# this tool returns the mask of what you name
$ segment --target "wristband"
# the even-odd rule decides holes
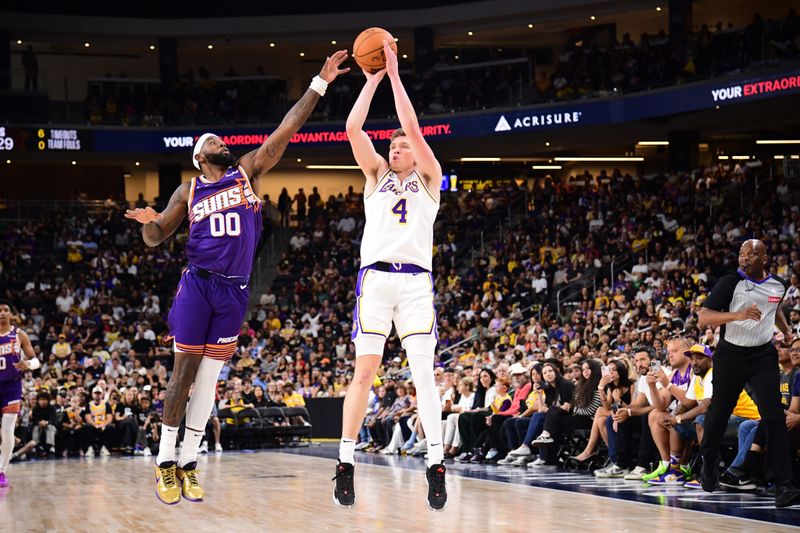
[[[630,408],[627,408],[628,416],[631,417],[632,417],[632,413]]]
[[[41,367],[41,363],[38,359],[34,357],[34,358],[27,360],[28,365],[30,370],[35,370]]]
[[[315,76],[312,80],[309,88],[313,90],[318,93],[322,98],[325,94],[328,84],[326,81],[319,76]]]

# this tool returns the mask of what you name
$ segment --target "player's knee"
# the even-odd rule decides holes
[[[418,336],[409,336],[402,341],[402,345],[408,354],[422,355],[434,357],[437,344],[437,340],[435,337],[428,335],[422,335]]]
[[[371,385],[374,380],[375,375],[370,370],[372,369],[364,369],[361,368],[357,369],[353,378],[353,384],[359,386],[363,386],[369,384]]]
[[[356,353],[357,357],[378,354],[382,354],[384,350],[385,340],[383,336],[371,336],[363,335],[356,338],[354,342],[356,349]]]

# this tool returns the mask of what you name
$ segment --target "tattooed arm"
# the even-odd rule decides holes
[[[291,138],[304,124],[314,109],[320,97],[317,92],[309,88],[303,96],[288,112],[278,127],[257,150],[250,152],[242,157],[239,163],[250,177],[254,178],[269,171],[281,158]],[[349,71],[349,68],[342,69],[338,68],[348,57],[346,51],[342,50],[335,53],[327,59],[319,75],[325,82],[330,83],[339,75]]]
[[[158,214],[150,207],[126,210],[125,217],[129,219],[133,219],[143,224],[142,233],[145,244],[150,247],[156,246],[172,235],[180,225],[188,213],[188,199],[191,182],[187,182],[180,185],[173,194],[165,210]]]

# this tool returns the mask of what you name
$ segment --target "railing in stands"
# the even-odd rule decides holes
[[[559,289],[556,293],[556,307],[558,316],[563,316],[562,306],[575,305],[581,292],[582,288],[587,287],[590,283],[592,287],[592,298],[596,296],[596,276],[582,276],[568,283]],[[562,295],[565,291],[569,291],[565,296],[562,301]]]
[[[511,324],[512,328],[516,328],[520,325],[528,321],[534,313],[538,314],[538,318],[541,319],[542,312],[544,305],[540,303],[534,303],[516,313],[520,318]],[[444,363],[452,359],[454,351],[456,348],[480,338],[480,334],[476,333],[440,351],[439,356],[440,361]],[[527,314],[528,312],[533,310],[533,313]],[[444,358],[446,353],[449,357]]]
[[[87,213],[97,214],[107,212],[111,210],[104,200],[42,201],[8,200],[0,199],[0,222],[13,222],[20,223],[27,220],[42,218],[42,216],[51,213]],[[127,209],[131,205],[127,202],[115,202],[114,205],[117,210]]]
[[[528,204],[528,190],[524,188],[524,194],[519,195],[508,205],[503,208],[498,208],[486,219],[480,230],[469,233],[458,243],[458,250],[452,257],[450,266],[455,268],[464,267],[464,263],[467,259],[470,266],[476,257],[484,252],[487,241],[494,236],[501,241],[504,234],[513,224],[514,217],[520,215],[527,214]]]

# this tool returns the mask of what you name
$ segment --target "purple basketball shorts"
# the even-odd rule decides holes
[[[176,352],[189,353],[224,360],[230,359],[236,350],[239,332],[247,310],[249,295],[248,279],[239,278],[228,278],[189,267],[182,274],[168,318],[171,334],[174,338]]]

